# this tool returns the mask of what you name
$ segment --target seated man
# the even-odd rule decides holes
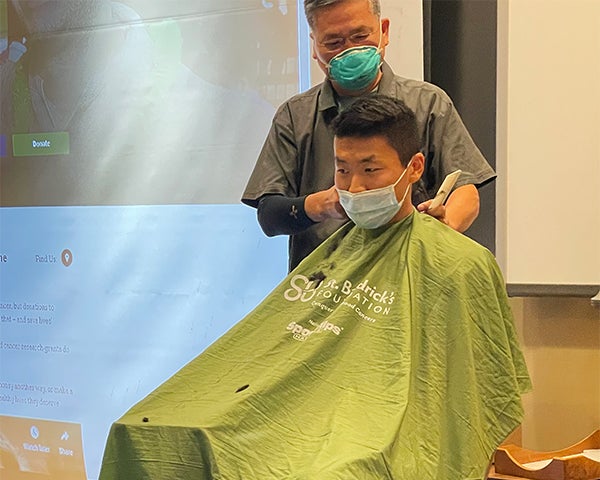
[[[100,479],[164,478],[225,479],[346,479],[459,480],[484,478],[493,451],[522,420],[521,395],[531,384],[517,340],[501,274],[491,252],[431,217],[417,212],[409,201],[411,186],[423,173],[424,158],[419,149],[414,115],[401,101],[374,94],[358,100],[335,121],[335,181],[341,204],[351,220],[306,258],[253,312],[115,423],[108,438]]]

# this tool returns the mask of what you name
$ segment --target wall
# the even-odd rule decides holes
[[[584,283],[593,267],[593,240],[593,221],[600,206],[600,191],[585,186],[598,181],[598,138],[592,131],[598,132],[597,99],[586,85],[597,85],[597,53],[600,46],[589,39],[600,38],[592,24],[600,21],[600,5],[594,0],[575,0],[529,1],[499,0],[498,5],[498,104],[497,139],[498,178],[497,253],[509,284],[512,276],[538,277],[556,284],[551,277],[556,268],[569,270],[568,281],[580,276]],[[549,297],[512,298],[512,305],[534,387],[533,391],[524,397],[525,416],[521,432],[523,447],[544,451],[561,449],[578,442],[600,426],[600,310],[592,306],[589,298]],[[571,202],[560,202],[560,198],[588,198],[590,219],[571,225],[576,216]],[[519,242],[515,229],[524,228],[531,232],[532,222],[542,225],[539,235],[527,234],[533,243]],[[563,242],[557,251],[547,257],[543,265],[536,265],[537,254],[555,243],[558,236]],[[565,182],[565,161],[574,160],[576,182]],[[523,182],[525,164],[538,173]],[[533,192],[554,185],[546,198]],[[582,254],[588,259],[579,264],[573,260]],[[536,214],[550,206],[549,217]],[[593,166],[582,175],[582,163]],[[574,132],[589,132],[580,140]],[[567,123],[554,121],[559,117],[566,119]],[[569,83],[575,88],[565,88]]]
[[[523,447],[547,451],[562,449],[577,442],[600,427],[600,310],[591,306],[589,299],[577,298],[512,298],[511,302],[519,334],[534,387],[532,392],[524,396],[525,416],[521,431]]]

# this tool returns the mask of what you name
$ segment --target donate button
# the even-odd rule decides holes
[[[21,134],[13,134],[13,156],[36,156],[59,155],[69,154],[70,148],[69,132],[49,132],[47,133]]]

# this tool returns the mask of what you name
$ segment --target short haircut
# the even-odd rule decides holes
[[[395,149],[398,154],[401,164],[406,167],[411,158],[420,151],[421,146],[415,114],[403,101],[381,94],[371,94],[360,97],[344,110],[333,120],[332,125],[335,136],[339,138],[350,137],[364,138],[378,136],[384,137],[391,147]]]
[[[320,9],[344,2],[349,0],[304,0],[304,9],[306,18],[311,30],[314,26],[314,21],[315,15]],[[368,0],[371,7],[372,13],[379,17],[381,10],[380,4],[380,0]]]

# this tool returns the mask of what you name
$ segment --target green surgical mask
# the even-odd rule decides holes
[[[330,60],[328,65],[329,77],[342,88],[346,90],[356,91],[365,89],[374,82],[377,77],[382,61],[379,47],[371,46],[357,46],[344,50]]]

